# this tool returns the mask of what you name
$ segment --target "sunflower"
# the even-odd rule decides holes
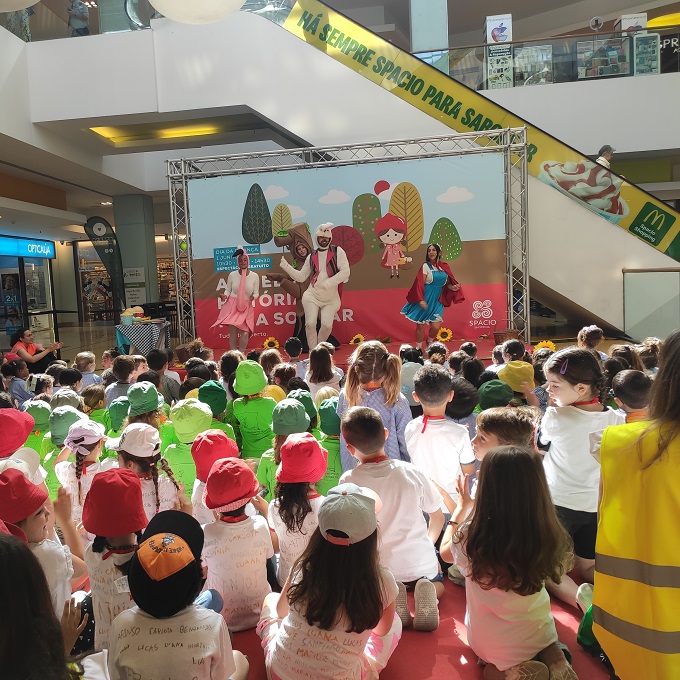
[[[269,336],[263,343],[263,348],[268,349],[277,349],[280,347],[279,343],[276,339],[276,338]]]
[[[449,342],[452,338],[453,333],[451,329],[441,327],[435,339],[440,342]]]
[[[547,348],[554,352],[556,351],[556,346],[552,341],[548,340],[544,340],[536,344],[533,348],[534,351],[544,348]]]
[[[358,345],[364,342],[365,338],[362,334],[358,333],[350,340],[350,344]]]

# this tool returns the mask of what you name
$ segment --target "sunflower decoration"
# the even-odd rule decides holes
[[[362,334],[358,333],[354,335],[350,341],[350,344],[357,345],[361,344],[365,341],[365,337]]]
[[[278,349],[280,346],[279,342],[275,338],[270,336],[264,341],[262,345],[264,349]]]
[[[552,341],[548,340],[544,340],[536,344],[533,348],[534,351],[544,348],[547,348],[554,352],[556,351],[556,346]]]
[[[436,337],[436,340],[443,343],[451,341],[453,334],[451,329],[441,327]]]

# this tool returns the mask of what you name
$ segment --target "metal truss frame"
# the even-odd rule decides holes
[[[447,136],[358,144],[277,150],[271,152],[170,160],[167,164],[172,226],[172,234],[179,334],[180,344],[196,338],[193,273],[191,267],[192,254],[188,183],[193,179],[297,169],[330,167],[400,160],[496,153],[504,154],[505,221],[506,237],[506,271],[508,288],[507,311],[508,328],[518,330],[527,342],[530,338],[529,311],[528,239],[528,178],[526,128],[512,128]]]

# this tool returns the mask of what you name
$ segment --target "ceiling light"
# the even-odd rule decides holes
[[[112,204],[112,202],[110,201],[105,201],[100,203],[102,204],[100,205],[105,206],[111,206]]]

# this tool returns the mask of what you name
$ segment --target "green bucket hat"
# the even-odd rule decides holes
[[[35,422],[33,430],[37,431],[43,431],[48,428],[51,412],[50,405],[43,401],[39,400],[30,400],[24,404],[24,411],[33,417]]]
[[[282,400],[274,407],[272,417],[272,429],[275,435],[287,435],[295,433],[303,433],[308,430],[310,423],[310,419],[306,412],[304,405],[296,399],[287,398]]]
[[[227,395],[226,390],[222,383],[214,380],[209,380],[201,385],[198,390],[198,400],[208,405],[212,411],[213,417],[217,417],[225,411],[227,403]]]
[[[123,422],[129,413],[130,404],[127,396],[121,396],[112,401],[108,409],[111,422],[111,429],[118,432],[122,427]]]
[[[190,444],[195,440],[198,435],[206,430],[211,428],[212,422],[212,412],[208,406],[197,399],[190,398],[177,402],[170,410],[170,418],[174,426],[177,438],[181,443]]]
[[[59,406],[50,412],[49,423],[52,443],[62,447],[67,436],[69,429],[72,425],[80,420],[88,420],[88,416],[82,412],[70,406]]]
[[[136,416],[154,411],[160,409],[165,403],[163,397],[159,395],[154,385],[148,382],[136,383],[130,386],[127,393],[127,397],[129,402],[129,416]]]
[[[313,399],[310,392],[302,389],[299,389],[290,391],[287,398],[294,399],[302,403],[308,416],[311,420],[318,415]]]
[[[234,390],[240,395],[248,396],[257,394],[263,390],[267,384],[267,379],[263,369],[257,362],[250,360],[246,360],[239,363],[236,369],[235,374]]]
[[[479,387],[478,391],[480,408],[483,410],[494,407],[503,407],[507,406],[514,396],[512,388],[506,383],[500,380],[490,380]]]
[[[327,435],[339,435],[341,430],[340,425],[340,418],[337,413],[338,397],[335,396],[322,401],[319,407],[320,427],[321,432]]]

